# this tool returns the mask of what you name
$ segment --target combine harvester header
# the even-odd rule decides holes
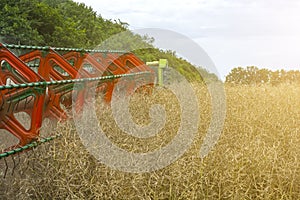
[[[48,118],[56,120],[66,120],[68,117],[62,106],[70,109],[72,105],[72,93],[76,92],[77,97],[76,102],[76,110],[80,112],[85,101],[89,96],[89,89],[93,88],[98,93],[103,94],[105,101],[110,103],[115,84],[120,82],[120,78],[128,77],[123,84],[127,94],[133,93],[136,86],[148,84],[153,87],[155,76],[153,70],[145,64],[137,57],[133,53],[121,51],[105,50],[93,50],[70,48],[63,48],[31,46],[4,44],[0,44],[0,62],[1,66],[0,77],[0,129],[4,129],[19,141],[15,144],[6,146],[0,150],[0,159],[38,145],[38,144],[51,140],[57,136],[40,139],[40,130],[42,125],[43,119]],[[26,113],[30,118],[30,126],[25,127],[16,116],[21,112]],[[83,86],[74,88],[75,83],[79,83]],[[0,141],[3,145],[6,141]]]

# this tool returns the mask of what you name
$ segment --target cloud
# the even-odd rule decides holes
[[[233,67],[249,65],[266,66],[277,68],[283,66],[285,62],[287,68],[292,68],[297,67],[300,62],[298,53],[300,50],[300,43],[299,39],[300,31],[300,2],[297,0],[196,0],[189,1],[175,0],[164,1],[160,0],[144,0],[146,1],[134,0],[123,1],[117,0],[102,0],[98,1],[90,0],[77,0],[91,6],[100,14],[105,18],[112,19],[119,19],[130,24],[130,29],[145,28],[162,28],[172,30],[185,35],[193,39],[203,46],[219,67],[225,73]]]
[[[265,35],[295,35],[300,33],[300,29],[298,23],[300,20],[300,16],[298,13],[300,6],[299,2],[295,0],[288,1],[280,0],[266,0],[262,1],[254,0],[198,0],[190,1],[174,0],[170,1],[152,0],[147,0],[143,1],[137,0],[126,1],[114,0],[107,1],[81,0],[77,1],[83,1],[88,5],[90,5],[100,13],[103,17],[111,19],[119,19],[129,23],[132,29],[139,28],[165,28],[183,33],[193,38],[202,37],[239,37]]]

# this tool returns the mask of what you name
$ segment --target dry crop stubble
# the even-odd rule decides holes
[[[88,153],[82,144],[71,121],[59,125],[55,131],[63,133],[62,138],[42,148],[37,148],[35,155],[27,158],[35,164],[34,168],[30,166],[25,171],[25,166],[21,166],[17,169],[25,172],[22,178],[10,176],[14,185],[6,191],[5,197],[17,197],[23,199],[37,198],[50,199],[174,199],[300,199],[300,139],[299,135],[300,123],[300,86],[295,85],[263,86],[226,86],[227,114],[224,129],[218,143],[210,154],[202,160],[199,157],[199,151],[211,119],[210,96],[205,86],[198,84],[193,85],[199,100],[200,114],[199,131],[191,146],[183,156],[167,167],[150,173],[127,173],[111,169],[100,163]],[[171,141],[179,125],[180,113],[174,96],[161,88],[153,90],[153,97],[149,98],[142,94],[135,94],[130,101],[130,110],[135,122],[142,125],[149,123],[149,106],[154,103],[165,104],[167,120],[165,128],[154,137],[145,139],[138,139],[128,135],[119,130],[115,123],[110,109],[98,101],[99,122],[105,130],[107,137],[120,147],[128,151],[137,152],[145,152],[157,149]],[[12,189],[18,187],[18,191]]]

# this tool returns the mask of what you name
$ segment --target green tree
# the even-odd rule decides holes
[[[262,84],[266,84],[277,85],[283,83],[300,83],[300,71],[292,70],[288,71],[282,70],[284,69],[273,71],[266,69],[258,69],[257,67],[251,66],[246,68],[245,69],[241,67],[240,67],[232,69],[230,73],[226,76],[226,83],[237,84],[258,85]]]
[[[1,8],[0,15],[1,15],[0,22],[0,33],[1,41],[7,43],[12,43],[35,44],[41,44],[43,39],[42,38],[39,34],[37,30],[32,27],[32,22],[27,20],[27,13],[23,12],[18,6],[11,5],[11,1],[10,3],[5,3],[5,1],[1,1],[0,6],[1,4]]]
[[[199,70],[205,74],[212,80],[217,80],[216,76],[200,68],[194,66],[184,59],[176,57],[175,53],[171,51],[163,51],[156,48],[152,45],[154,40],[146,35],[142,36],[133,33],[128,30],[128,23],[119,20],[104,19],[91,8],[82,3],[77,3],[70,0],[1,0],[0,4],[1,8],[0,31],[0,35],[2,42],[9,43],[17,43],[27,45],[43,45],[63,47],[88,48],[100,48],[126,50],[139,49],[134,52],[144,61],[151,61],[163,58],[168,59],[169,65],[177,70],[190,80],[196,80],[201,81],[204,79],[198,74]],[[116,34],[126,31],[128,34],[121,38],[109,39]]]

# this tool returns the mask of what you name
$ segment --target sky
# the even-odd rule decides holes
[[[188,1],[178,0],[129,0],[125,1],[117,0],[74,0],[77,2],[81,2],[91,7],[104,18],[109,19],[120,19],[121,21],[129,23],[129,30],[144,28],[162,28],[177,32],[186,36],[194,41],[205,50],[214,63],[222,79],[229,73],[232,68],[240,66],[244,67],[249,66],[256,66],[260,68],[266,68],[274,70],[279,69],[300,69],[300,0],[192,0]]]

